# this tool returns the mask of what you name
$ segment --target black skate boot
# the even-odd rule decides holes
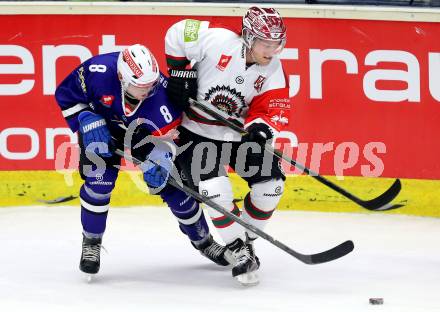
[[[227,266],[234,263],[234,259],[230,251],[226,247],[219,244],[214,240],[211,234],[201,243],[197,243],[191,242],[191,243],[196,249],[200,251],[201,254],[215,263],[222,266]]]
[[[243,242],[243,239],[238,238],[231,243],[227,245],[228,249],[232,252],[233,257],[235,258],[236,262],[232,270],[232,274],[234,278],[243,285],[247,286],[256,285],[259,281],[258,276],[256,272],[259,267],[259,261],[257,261],[253,247],[253,244],[250,242]]]
[[[99,272],[100,266],[100,254],[102,239],[100,238],[88,238],[83,233],[82,251],[79,268],[83,272],[87,274],[95,274]]]

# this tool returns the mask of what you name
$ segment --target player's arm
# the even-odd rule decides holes
[[[80,131],[83,139],[84,146],[89,149],[104,157],[109,157],[113,154],[108,150],[111,145],[111,136],[104,118],[92,110],[88,103],[91,102],[91,97],[92,91],[87,83],[87,71],[86,66],[82,64],[65,78],[61,84],[56,88],[55,97],[64,117],[72,132]]]
[[[168,179],[173,166],[173,159],[176,148],[173,140],[175,136],[176,127],[180,124],[182,110],[166,101],[156,103],[151,109],[148,122],[142,125],[146,131],[149,131],[153,137],[150,141],[154,143],[145,144],[145,150],[149,150],[148,155],[145,162],[140,166],[144,174],[144,179],[152,192],[156,193],[164,187]]]
[[[252,101],[246,118],[244,127],[248,132],[250,134],[243,137],[243,141],[251,141],[264,142],[273,138],[288,125],[291,106],[289,95],[289,89],[280,66],[280,70],[276,72],[273,76],[269,78],[260,95],[254,97]]]
[[[65,78],[57,88],[55,92],[55,98],[61,110],[62,114],[73,133],[78,130],[79,126],[78,115],[84,111],[92,111],[89,105],[90,99],[88,93],[88,88],[86,84],[86,78],[85,80],[86,70],[84,64],[82,64]]]
[[[204,43],[207,31],[209,26],[209,22],[187,19],[179,22],[171,26],[168,30],[165,37],[165,50],[168,69],[170,77],[168,82],[167,93],[171,101],[185,108],[189,106],[188,99],[197,97],[197,74],[196,70],[189,68],[191,61],[198,62],[203,58]]]

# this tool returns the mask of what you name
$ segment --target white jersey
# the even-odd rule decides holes
[[[198,89],[197,100],[206,102],[229,115],[231,119],[237,120],[246,127],[255,122],[264,122],[272,128],[275,134],[287,124],[290,106],[286,81],[280,60],[275,56],[267,66],[253,64],[247,68],[246,61],[246,48],[241,36],[228,29],[213,27],[208,21],[184,20],[173,25],[168,31],[165,38],[165,50],[167,57],[167,62],[170,67],[181,67],[189,60],[198,73]],[[211,139],[223,141],[240,141],[240,135],[234,131],[221,125],[205,113],[194,107],[190,107],[183,117],[182,126],[195,133]]]

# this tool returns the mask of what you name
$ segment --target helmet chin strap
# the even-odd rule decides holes
[[[255,36],[253,36],[247,40],[248,44],[246,45],[246,49],[248,50],[250,58],[251,58],[250,62],[246,59],[246,63],[252,63],[253,65],[254,63],[258,64],[258,63],[254,55],[253,50],[252,48],[254,43],[256,39]]]
[[[125,99],[129,104],[134,105],[138,105],[140,102],[140,100],[139,100],[134,97],[128,92],[125,89],[124,91],[124,95]]]
[[[251,59],[251,60],[248,61],[246,58],[246,63],[248,64],[252,64],[257,63],[258,65],[258,62],[257,62],[253,53],[252,47],[248,48],[247,47],[249,54],[249,55]]]
[[[123,92],[125,101],[132,105],[138,105],[140,102],[140,100],[139,100],[134,97],[127,91],[129,84],[129,83],[125,81],[121,81],[122,90]]]

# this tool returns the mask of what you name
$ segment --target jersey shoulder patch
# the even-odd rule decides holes
[[[188,19],[185,21],[184,32],[184,42],[193,42],[198,40],[200,26],[202,22],[198,20]]]

